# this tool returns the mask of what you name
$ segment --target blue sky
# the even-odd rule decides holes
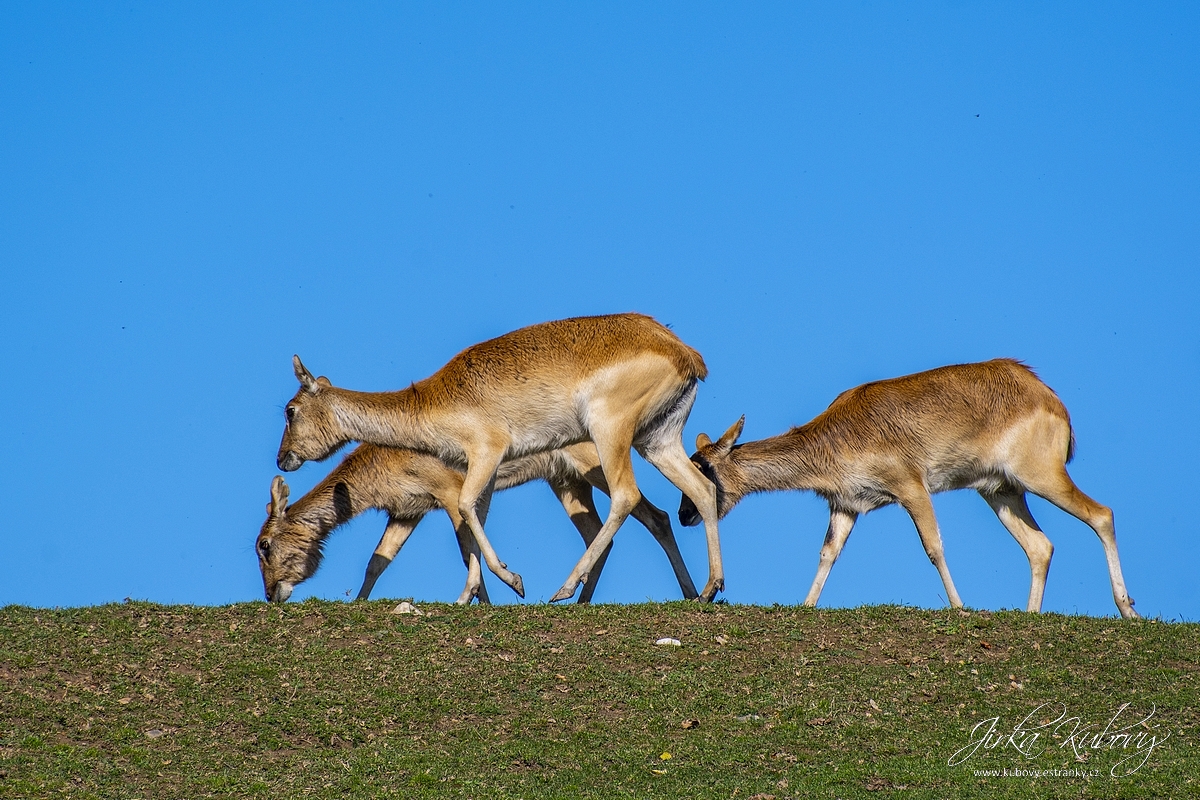
[[[1013,355],[1033,365],[1071,409],[1079,447],[1070,471],[1082,490],[1114,509],[1125,578],[1141,614],[1198,620],[1195,456],[1200,365],[1197,280],[1200,245],[1200,12],[1194,4],[660,4],[645,6],[445,4],[7,4],[0,12],[0,407],[5,455],[0,464],[0,602],[60,607],[135,598],[174,603],[228,603],[262,596],[252,542],[263,520],[286,401],[295,391],[291,354],[343,387],[393,390],[431,373],[462,347],[527,324],[565,316],[635,310],[656,316],[704,355],[710,368],[684,437],[718,433],[746,413],[745,440],[776,434],[819,413],[843,388],[945,364]],[[790,493],[748,498],[721,525],[729,601],[797,604],[811,584],[827,515],[816,496]],[[892,507],[862,518],[825,588],[822,605],[897,602],[942,607],[943,589],[906,515]],[[965,603],[980,608],[1023,608],[1030,580],[1024,554],[977,495],[964,491],[935,498],[951,570]],[[536,602],[555,592],[582,548],[548,489],[533,484],[496,497],[488,535]],[[1045,610],[1115,615],[1100,543],[1084,524],[1034,498],[1032,511],[1056,546]],[[447,519],[430,515],[377,586],[376,596],[453,600],[464,579]],[[595,599],[621,602],[678,597],[667,561],[633,520],[620,533]],[[294,596],[344,597],[355,590],[385,521],[372,512],[333,535],[322,570]],[[640,461],[637,474],[647,498],[674,514],[679,493]],[[701,530],[676,528],[695,581],[708,574]],[[286,476],[297,498],[337,463],[331,460]],[[516,598],[492,577],[493,598]]]

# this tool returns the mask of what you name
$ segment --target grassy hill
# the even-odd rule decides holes
[[[1200,795],[1200,625],[1083,617],[871,607],[847,610],[672,604],[585,607],[424,605],[425,616],[392,615],[393,602],[335,603],[310,601],[281,607],[256,603],[217,608],[128,604],[64,610],[0,608],[0,797],[151,798],[240,797],[635,797],[776,798],[795,797],[1179,797]],[[995,737],[957,764],[990,725]],[[661,636],[679,639],[682,646],[655,645]]]

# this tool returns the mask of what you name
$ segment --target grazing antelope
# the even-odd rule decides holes
[[[273,479],[267,520],[258,536],[257,549],[267,600],[286,601],[295,585],[312,576],[319,566],[324,542],[333,530],[369,508],[387,511],[389,517],[385,532],[369,563],[358,599],[366,600],[380,574],[387,568],[426,513],[439,508],[445,509],[454,526],[465,564],[479,580],[478,599],[489,601],[479,571],[478,549],[456,508],[464,476],[433,456],[406,449],[360,445],[319,484],[292,505],[287,504],[288,488],[281,476]],[[495,486],[499,491],[539,479],[548,482],[587,544],[592,543],[602,524],[593,502],[592,486],[608,492],[593,444],[581,443],[563,449],[527,456],[500,465]],[[666,552],[685,598],[696,598],[697,592],[681,556],[667,514],[642,498],[631,514],[647,527]],[[595,566],[594,577],[583,589],[578,602],[589,603],[609,551],[605,551]],[[471,601],[470,579],[458,603]]]
[[[829,572],[847,539],[859,514],[896,502],[912,517],[928,556],[939,572],[953,608],[963,606],[947,568],[930,494],[953,489],[975,488],[1027,554],[1032,574],[1028,611],[1040,611],[1053,547],[1031,515],[1024,496],[1028,490],[1087,523],[1098,535],[1105,551],[1114,598],[1123,618],[1137,617],[1122,578],[1111,511],[1078,490],[1064,467],[1073,457],[1074,438],[1067,410],[1056,394],[1025,365],[1007,358],[988,362],[944,367],[899,378],[868,383],[843,393],[816,419],[776,437],[735,445],[744,425],[744,416],[714,442],[701,433],[692,459],[717,487],[719,516],[723,517],[745,496],[753,492],[793,489],[814,491],[830,503],[830,520],[815,578],[804,605],[815,606]],[[686,496],[680,504],[679,519],[685,525],[695,525],[700,517]]]
[[[724,586],[718,536],[715,488],[688,458],[681,441],[682,430],[707,369],[700,355],[658,322],[640,313],[566,319],[530,326],[465,349],[432,376],[397,392],[360,393],[332,386],[326,378],[314,378],[296,356],[292,363],[301,388],[286,407],[286,425],[276,462],[283,471],[296,470],[305,460],[324,459],[350,440],[423,451],[467,472],[456,504],[491,570],[523,597],[523,580],[499,560],[483,529],[478,509],[490,500],[499,467],[503,461],[591,440],[595,445],[612,500],[607,520],[551,602],[570,598],[589,575],[640,497],[630,461],[631,446],[692,500],[705,524],[710,573],[701,598],[709,602]]]

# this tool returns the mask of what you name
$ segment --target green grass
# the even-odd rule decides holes
[[[1200,625],[1063,616],[871,607],[845,610],[673,604],[587,607],[423,605],[427,617],[392,615],[393,601],[348,604],[311,601],[279,607],[256,603],[213,609],[136,603],[64,610],[0,608],[0,797],[154,798],[239,797],[702,797],[706,798],[865,797],[1179,797],[1200,795],[1199,723]],[[998,716],[1005,734],[1042,703],[1059,704],[1098,733],[1123,703],[1130,703],[1118,725],[1155,715],[1136,731],[1163,739],[1135,774],[1114,778],[1109,771],[1129,750],[1081,749],[1083,760],[1045,729],[1032,760],[1007,746],[981,751],[963,764],[947,765],[979,721]],[[975,772],[1006,769],[1082,769],[1091,777],[1001,777]],[[656,638],[681,639],[683,647],[655,646]],[[1058,715],[1047,706],[1030,726]]]

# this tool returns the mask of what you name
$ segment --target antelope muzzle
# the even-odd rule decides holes
[[[280,470],[287,472],[295,471],[304,463],[303,460],[290,450],[279,452],[277,459],[277,465]]]

